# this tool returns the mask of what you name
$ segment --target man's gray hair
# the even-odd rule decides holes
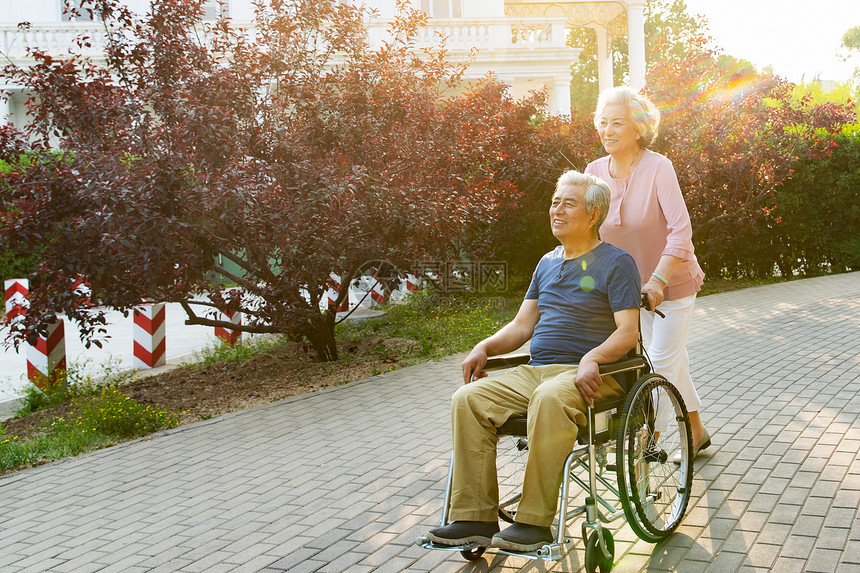
[[[599,229],[607,215],[611,196],[611,191],[607,183],[594,175],[581,173],[572,169],[562,174],[557,182],[556,188],[556,192],[565,186],[574,186],[585,187],[584,202],[586,211],[589,213],[594,209],[598,209],[599,215],[592,229],[599,238]]]

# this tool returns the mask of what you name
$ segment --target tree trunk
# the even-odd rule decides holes
[[[308,330],[305,335],[311,343],[316,353],[318,360],[322,362],[335,361],[338,359],[338,355],[334,333],[334,321],[328,321],[325,315],[321,315],[313,318],[308,326]]]

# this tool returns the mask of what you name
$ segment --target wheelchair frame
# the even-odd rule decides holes
[[[587,426],[578,433],[577,444],[565,461],[557,518],[558,524],[556,540],[532,552],[524,553],[495,549],[499,553],[534,559],[562,560],[564,545],[573,541],[566,533],[568,522],[584,514],[582,534],[585,550],[585,567],[588,572],[608,573],[614,565],[614,541],[610,530],[603,526],[625,516],[637,536],[648,542],[655,542],[670,535],[683,519],[691,494],[693,462],[690,423],[685,404],[677,389],[663,377],[653,373],[643,353],[641,343],[626,359],[599,367],[601,375],[612,375],[625,391],[625,395],[614,399],[599,401],[587,413]],[[520,466],[518,474],[524,472],[527,443],[525,436],[526,418],[513,418],[499,428],[498,436],[514,436]],[[423,548],[458,551],[469,561],[480,559],[487,548],[473,544],[454,546],[439,545],[422,536],[416,543]],[[515,489],[505,495],[499,483],[499,514],[502,520],[512,522],[521,493]],[[490,358],[484,370],[488,371],[505,369],[529,362],[529,354]],[[454,459],[452,452],[445,489],[441,527],[448,524]],[[678,426],[677,434],[661,428],[660,416],[667,420],[662,394],[668,399]],[[571,483],[575,483],[586,495],[584,506],[568,508]],[[608,463],[607,449],[615,433],[615,465]],[[614,470],[617,478],[615,486],[601,474],[603,469]],[[598,483],[618,501],[620,508],[598,491]],[[574,469],[586,469],[586,480],[575,474]],[[671,458],[680,451],[681,463],[676,466]],[[655,510],[659,505],[669,516],[662,516]],[[515,481],[522,483],[522,474]],[[672,471],[664,472],[667,465]],[[665,503],[660,501],[665,494]]]

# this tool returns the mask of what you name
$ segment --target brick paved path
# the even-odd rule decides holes
[[[318,393],[247,410],[122,446],[0,477],[0,568],[3,572],[168,571],[500,571],[527,570],[580,571],[584,559],[579,540],[561,563],[544,564],[490,554],[470,566],[455,553],[424,551],[413,544],[416,537],[438,522],[449,447],[448,398],[458,384],[461,355]],[[860,272],[794,282],[705,297],[698,302],[689,348],[697,385],[706,404],[702,415],[714,438],[710,454],[697,460],[692,506],[679,532],[659,546],[638,541],[626,525],[616,531],[617,571],[860,571],[860,294]]]

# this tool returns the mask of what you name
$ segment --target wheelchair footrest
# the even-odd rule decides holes
[[[502,554],[526,558],[534,560],[551,560],[558,561],[562,559],[562,545],[555,543],[545,545],[536,551],[528,552],[518,552],[494,548],[498,554]],[[416,545],[424,549],[458,552],[469,551],[484,547],[473,543],[452,546],[435,543],[422,536],[416,540]],[[564,543],[569,543],[571,539],[565,538]]]
[[[474,543],[470,543],[459,545],[446,545],[435,543],[422,536],[416,540],[416,545],[425,549],[449,551],[467,551],[481,547],[484,547]]]
[[[519,552],[500,549],[496,549],[497,553],[502,554],[526,558],[534,560],[547,560],[560,561],[562,558],[562,545],[555,543],[548,544],[533,552]],[[568,543],[571,539],[565,539],[564,543]]]

